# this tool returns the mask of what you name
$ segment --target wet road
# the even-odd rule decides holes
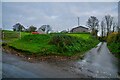
[[[75,77],[79,78],[83,77],[83,76],[75,74],[75,73],[64,70],[63,67],[58,66],[60,67],[58,67],[54,65],[50,64],[46,62],[29,62],[24,59],[21,58],[17,56],[12,54],[8,54],[3,52],[2,55],[3,53],[3,62],[2,67],[3,73],[2,73],[4,78],[77,78]]]
[[[2,59],[3,65],[2,63],[3,71],[3,77],[8,78],[84,78],[88,77],[103,78],[117,78],[118,76],[118,61],[109,51],[106,45],[106,43],[101,44],[101,43],[97,46],[99,47],[94,48],[87,52],[83,60],[73,61],[69,61],[63,62],[65,61],[59,62],[49,62],[51,63],[45,62],[29,62],[25,60],[25,59],[18,56],[12,54],[8,54],[4,52],[2,53],[3,61]]]
[[[83,74],[97,78],[118,78],[118,61],[110,52],[107,47],[106,43],[100,43],[97,48],[94,48],[88,52],[82,61],[81,60],[77,62],[76,63],[76,71],[79,73],[83,73]]]

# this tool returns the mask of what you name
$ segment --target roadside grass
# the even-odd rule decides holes
[[[41,49],[42,51],[42,48],[49,46],[47,44],[49,37],[49,35],[38,35],[34,34],[30,34],[28,35],[20,37],[22,38],[15,41],[11,41],[13,42],[8,43],[10,47],[11,46],[15,48],[23,51],[27,51],[31,53],[38,53]]]
[[[90,35],[91,34],[67,34],[67,35],[76,37],[85,39],[89,39]]]
[[[20,35],[22,35],[21,39],[17,39],[8,43],[8,47],[9,46],[15,49],[25,52],[27,52],[26,54],[32,55],[30,54],[43,55],[51,55],[68,56],[72,56],[77,54],[81,54],[86,51],[87,51],[96,46],[99,42],[98,40],[90,36],[92,35],[88,34],[28,34],[24,32],[22,32],[22,34]]]
[[[64,53],[66,53],[64,54],[68,56],[69,54],[69,56],[76,55],[76,53],[80,53],[80,54],[87,51],[92,48],[96,46],[97,45],[99,41],[98,41],[92,37],[91,37],[88,35],[86,35],[90,37],[87,39],[83,37],[78,36],[80,37],[77,36],[79,35],[75,36],[71,36],[74,34],[70,35],[68,35],[64,36],[66,35],[61,35],[61,38],[59,35],[60,39],[59,41],[61,42],[57,42],[57,44],[56,45],[59,51],[59,52]],[[56,36],[55,40],[57,38]],[[95,40],[95,42],[92,41]],[[55,42],[57,41],[52,41]]]
[[[119,59],[120,59],[120,32],[116,33],[115,32],[111,33],[108,35],[107,42],[108,47],[111,52]]]
[[[113,42],[114,43],[110,43],[109,42],[108,47],[110,50],[116,57],[120,59],[120,42],[117,43]]]
[[[21,38],[19,37],[22,37],[26,35],[29,35],[30,33],[23,32],[19,32],[7,30],[2,30],[2,40],[5,41],[10,42],[16,40]]]
[[[20,36],[23,37],[32,33],[27,32],[22,32],[21,31]]]

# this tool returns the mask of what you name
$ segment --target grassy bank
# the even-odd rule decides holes
[[[120,59],[120,42],[118,43],[113,42],[111,43],[110,44],[109,42],[108,47],[110,50],[116,57]]]
[[[87,51],[96,46],[99,42],[99,41],[94,38],[89,34],[67,34],[69,33],[65,34],[30,34],[23,32],[22,31],[21,38],[17,38],[16,40],[11,41],[8,43],[7,43],[9,47],[13,48],[20,51],[26,52],[26,54],[31,55],[33,54],[38,55],[53,55],[68,56],[72,56],[77,54],[78,55],[83,53]]]
[[[26,35],[29,35],[30,33],[23,32],[19,32],[7,30],[2,30],[2,38],[1,36],[2,40],[7,41],[12,41],[20,38]]]
[[[107,44],[109,49],[116,57],[120,59],[120,33],[111,33],[110,35],[109,33],[107,40]]]

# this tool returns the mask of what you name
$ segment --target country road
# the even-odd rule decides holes
[[[94,48],[87,52],[83,60],[71,61],[49,62],[29,62],[23,58],[16,56],[17,55],[10,54],[3,52],[2,55],[3,59],[2,57],[3,76],[5,78],[86,78],[90,77],[101,78],[118,78],[118,61],[109,51],[106,45],[106,43],[102,43],[104,44],[98,45],[98,47]]]
[[[65,71],[66,70],[62,70],[62,68],[57,67],[54,65],[55,66],[48,64],[50,63],[44,62],[29,62],[24,59],[21,58],[12,54],[3,53],[3,65],[2,63],[3,77],[6,78],[73,78],[78,77],[76,78],[81,77],[73,73]]]
[[[91,76],[95,78],[118,78],[118,69],[119,71],[118,67],[118,63],[119,64],[117,59],[111,54],[107,47],[106,43],[103,43],[102,45],[102,42],[100,47],[94,48],[88,52],[82,61],[81,60],[77,62],[76,63],[77,68],[76,71],[79,71],[77,72],[82,73],[86,75]]]

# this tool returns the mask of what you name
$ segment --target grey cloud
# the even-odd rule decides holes
[[[93,2],[93,3],[88,2],[72,3],[53,3],[33,3],[35,2],[29,3],[30,2],[24,3],[11,3],[7,2],[9,3],[3,3],[3,7],[2,5],[3,11],[3,27],[6,29],[11,29],[12,25],[13,25],[17,22],[19,22],[26,26],[35,25],[36,27],[40,27],[43,24],[50,24],[53,28],[53,29],[57,31],[59,30],[68,29],[68,28],[70,29],[75,26],[77,25],[77,16],[81,17],[80,18],[80,24],[85,25],[87,20],[89,16],[93,15],[99,18],[100,20],[105,14],[109,13],[112,14],[112,15],[117,17],[117,7],[115,1],[113,4],[112,2],[104,3],[105,2],[100,3],[96,2],[98,3]]]

